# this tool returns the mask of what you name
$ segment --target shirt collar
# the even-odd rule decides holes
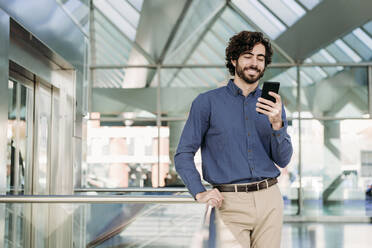
[[[239,94],[242,95],[242,90],[234,83],[233,79],[230,79],[227,85],[227,87],[230,92],[233,96],[238,96]],[[250,93],[251,94],[254,96],[257,96],[260,91],[260,88],[257,86],[255,90]]]

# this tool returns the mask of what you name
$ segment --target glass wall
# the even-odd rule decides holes
[[[64,203],[56,203],[52,204],[44,203],[16,203],[8,204],[10,209],[17,210],[20,216],[16,221],[8,225],[9,219],[6,219],[6,223],[3,248],[22,247],[36,247],[40,248],[49,247],[143,247],[188,247],[192,242],[199,241],[194,239],[202,229],[203,216],[206,208],[204,204],[194,204],[178,202],[179,203],[118,203],[114,204]],[[44,209],[37,214],[41,216],[53,215],[47,223],[49,229],[44,229],[42,225],[34,225],[34,237],[30,237],[26,227],[22,222],[29,220],[23,209]],[[67,229],[63,224],[67,222],[71,225]],[[0,203],[1,208],[5,203]],[[73,218],[74,222],[70,222]]]
[[[287,130],[291,137],[294,151],[290,164],[280,172],[279,183],[285,203],[285,214],[290,215],[303,214],[311,216],[326,215],[337,215],[370,216],[372,211],[367,210],[366,192],[372,181],[369,171],[371,139],[369,130],[372,123],[370,119],[368,67],[356,66],[321,66],[305,64],[298,66],[282,67],[274,66],[267,69],[261,81],[279,81],[281,85],[280,92],[285,108],[289,125]],[[148,129],[154,128],[153,134],[145,137],[152,137],[153,155],[157,162],[152,165],[145,162],[139,162],[141,156],[135,154],[137,166],[128,164],[126,169],[120,168],[116,172],[129,176],[126,184],[100,184],[95,187],[182,187],[183,183],[174,168],[174,157],[182,130],[192,102],[198,94],[225,85],[230,77],[224,68],[183,68],[164,68],[156,72],[149,86],[154,89],[156,106],[155,111],[151,111],[153,124],[146,124]],[[94,163],[88,171],[105,171],[105,177],[109,178],[111,165]],[[112,141],[88,142],[91,149],[99,143],[106,144],[106,148],[98,148],[102,151],[107,150]],[[119,128],[133,128],[131,135],[140,135],[135,132],[136,124],[129,126],[124,123]],[[195,157],[197,167],[201,174],[200,150]],[[130,138],[123,138],[121,142],[127,146],[131,143]],[[128,148],[118,147],[118,151],[128,153]],[[134,123],[139,123],[140,118],[133,118]],[[160,146],[156,145],[160,133]],[[146,149],[148,142],[141,145]],[[144,130],[138,133],[145,134]],[[125,122],[126,118],[120,119]],[[151,172],[151,183],[149,180]]]
[[[263,31],[273,40],[315,6],[305,4],[296,10],[303,9],[302,14],[289,19],[275,7],[275,15],[268,21],[262,24],[260,15],[250,16],[250,11],[256,7],[249,4],[238,4],[227,2],[226,6],[213,5],[211,9],[218,10],[210,21],[195,25],[194,13],[201,9],[193,3],[179,26],[163,45],[159,38],[153,39],[152,33],[164,32],[151,23],[155,19],[143,19],[151,29],[144,30],[145,23],[137,23],[137,17],[146,12],[147,5],[129,8],[134,18],[130,28],[123,27],[130,20],[123,15],[110,19],[110,12],[116,16],[114,3],[103,4],[93,0],[92,20],[94,29],[92,35],[92,52],[93,112],[101,113],[94,127],[88,125],[88,157],[85,172],[85,187],[117,188],[128,187],[177,187],[184,186],[174,167],[174,157],[183,127],[187,119],[192,101],[201,93],[227,85],[230,76],[225,66],[225,49],[230,37],[242,30]],[[370,166],[371,154],[368,147],[371,119],[371,65],[358,63],[370,61],[370,23],[327,46],[316,48],[304,61],[296,62],[277,45],[273,44],[274,56],[261,81],[276,81],[281,83],[280,92],[288,120],[288,132],[291,136],[294,152],[289,165],[280,172],[279,185],[285,201],[285,214],[290,215],[302,214],[311,215],[343,215],[352,208],[347,201],[359,208],[366,203],[366,192],[372,183]],[[200,150],[195,157],[196,167],[201,171]],[[371,216],[369,211],[355,211],[354,216]],[[94,132],[99,129],[107,138],[96,137]],[[151,161],[146,160],[146,149],[151,150]],[[279,9],[290,9],[286,4],[281,4]],[[281,26],[282,30],[272,30]],[[118,25],[123,17],[122,25]]]

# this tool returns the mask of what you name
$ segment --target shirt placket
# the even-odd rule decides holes
[[[244,103],[245,127],[245,135],[247,146],[247,150],[248,164],[250,171],[253,177],[254,172],[253,157],[253,150],[252,131],[251,133],[252,127],[252,122],[251,118],[254,118],[250,114],[249,115],[252,102],[252,98],[253,97],[249,96],[244,99]]]

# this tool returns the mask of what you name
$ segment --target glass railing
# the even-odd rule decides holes
[[[35,247],[39,248],[48,247],[62,248],[90,247],[213,247],[216,231],[210,232],[210,225],[213,221],[212,208],[205,205],[196,203],[189,195],[181,196],[153,196],[147,195],[141,196],[119,195],[71,195],[67,196],[0,196],[0,223],[4,228],[0,228],[0,247]]]

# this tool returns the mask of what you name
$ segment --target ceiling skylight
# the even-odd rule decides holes
[[[273,15],[261,4],[255,0],[233,0],[232,2],[241,9],[244,14],[249,18],[262,30],[271,38],[274,39],[280,35],[280,34],[286,30],[285,24],[283,24]]]
[[[289,26],[293,25],[296,21],[304,15],[306,14],[306,12],[299,4],[292,0],[272,1],[270,0],[261,0],[262,3],[272,12],[279,18],[288,26]]]
[[[272,39],[275,39],[281,34],[289,27],[295,23],[307,13],[305,12],[310,10],[320,2],[320,0],[316,1],[307,0],[299,2],[296,0],[274,0],[276,1],[268,0],[232,0],[232,4],[238,8],[254,23],[267,35]],[[306,4],[302,3],[306,1]]]
[[[108,0],[104,1],[96,0],[94,2],[94,7],[98,9],[104,15],[119,29],[131,40],[134,41],[136,34],[136,30],[138,23],[140,14],[137,9],[133,7],[125,1],[120,1]]]
[[[372,49],[372,38],[363,31],[362,29],[358,28],[356,29],[352,32],[360,41],[362,41],[371,51]]]
[[[360,56],[357,54],[348,46],[341,40],[340,39],[335,41],[335,45],[339,47],[342,50],[355,62],[360,62],[362,60]]]

